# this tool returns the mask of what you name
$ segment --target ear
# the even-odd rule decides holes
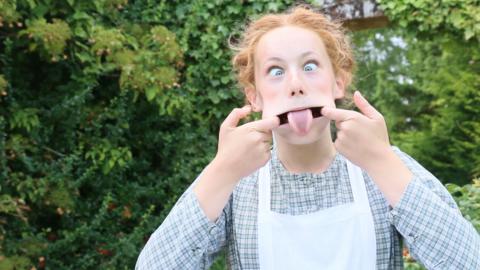
[[[246,89],[245,87],[245,92],[247,99],[252,107],[252,110],[255,112],[260,112],[262,109],[262,104],[260,95],[259,95],[254,87],[247,87]]]
[[[336,77],[335,81],[334,90],[334,99],[340,99],[344,98],[345,94],[345,84],[344,80],[340,77]]]

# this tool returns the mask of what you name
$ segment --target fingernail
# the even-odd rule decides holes
[[[365,98],[363,96],[359,90],[356,90],[356,91],[361,98]]]

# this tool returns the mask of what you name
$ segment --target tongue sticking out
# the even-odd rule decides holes
[[[288,122],[290,126],[297,134],[302,136],[307,134],[310,129],[312,122],[313,118],[312,113],[310,109],[306,109],[304,110],[289,112],[287,116],[288,116]]]

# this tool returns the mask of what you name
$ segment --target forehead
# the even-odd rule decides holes
[[[272,30],[263,35],[256,47],[254,56],[258,63],[265,61],[272,57],[277,57],[286,60],[295,59],[299,57],[305,52],[312,51],[322,57],[328,58],[324,43],[318,34],[310,30],[301,27],[291,26],[284,26]]]

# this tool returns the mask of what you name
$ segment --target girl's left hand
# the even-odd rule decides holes
[[[355,111],[324,107],[322,110],[322,115],[331,120],[335,121],[337,129],[337,138],[334,143],[337,150],[349,160],[358,166],[368,171],[381,161],[387,155],[392,151],[390,146],[387,128],[383,115],[378,112],[360,93],[359,91],[355,91],[353,99],[355,104],[359,109],[361,113]]]

